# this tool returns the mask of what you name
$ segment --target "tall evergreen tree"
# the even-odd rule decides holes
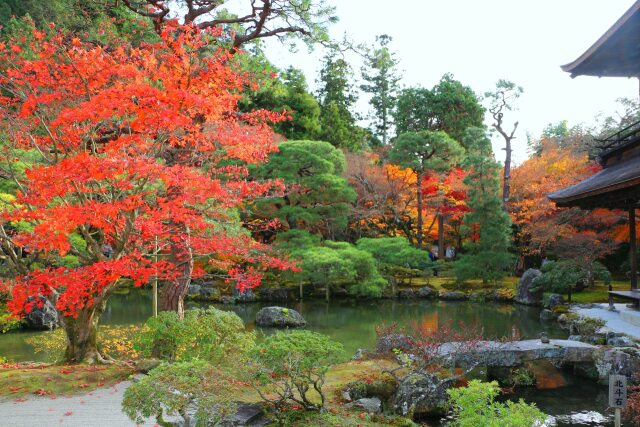
[[[242,111],[251,111],[259,109],[280,112],[287,112],[291,119],[273,124],[273,129],[279,134],[284,136],[288,139],[305,139],[312,140],[316,139],[320,132],[320,107],[318,101],[309,91],[305,77],[301,70],[292,67],[280,72],[266,57],[260,46],[254,46],[247,54],[234,56],[234,65],[240,69],[250,73],[252,80],[256,83],[255,88],[249,88],[243,92],[243,99],[239,102],[239,106]]]
[[[464,143],[468,148],[467,155],[462,166],[470,172],[463,181],[468,187],[469,198],[467,204],[472,211],[464,216],[464,221],[466,230],[469,236],[469,241],[465,246],[466,251],[455,264],[454,269],[457,279],[461,281],[469,279],[482,279],[484,283],[502,278],[513,262],[513,256],[508,252],[511,245],[511,218],[503,209],[501,197],[501,185],[499,176],[501,167],[494,157],[489,139],[482,128],[469,128],[465,134]]]
[[[359,151],[366,142],[366,132],[356,124],[357,115],[353,113],[353,108],[357,100],[357,96],[350,78],[353,73],[349,64],[342,58],[338,57],[336,53],[331,52],[325,57],[318,81],[318,96],[321,108],[321,126],[320,139],[326,141],[339,148],[347,148],[353,151]]]
[[[365,65],[362,69],[362,78],[366,82],[359,87],[364,91],[371,94],[370,104],[373,109],[371,115],[373,127],[373,132],[386,146],[388,142],[393,123],[392,113],[396,105],[399,77],[396,69],[398,62],[389,48],[389,44],[393,39],[387,35],[376,36],[378,46],[370,50],[365,57]]]
[[[396,110],[394,114],[397,133],[426,130],[444,131],[457,141],[463,143],[463,135],[468,127],[482,127],[484,119],[484,109],[472,89],[453,78],[452,74],[445,74],[437,85],[430,90],[423,88],[408,88],[402,91],[398,98]]]
[[[256,202],[255,209],[247,209],[246,214],[255,219],[268,219],[277,218],[289,229],[305,229],[313,233],[320,233],[326,238],[333,239],[346,228],[350,205],[356,198],[355,192],[342,175],[346,165],[345,157],[342,151],[323,141],[296,141],[291,140],[282,142],[278,145],[279,151],[270,155],[269,161],[253,169],[252,176],[259,179],[279,179],[289,186],[289,191],[281,197],[268,198]]]

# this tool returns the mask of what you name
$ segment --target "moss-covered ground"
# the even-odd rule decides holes
[[[117,364],[109,365],[60,365],[38,364],[1,364],[0,369],[0,396],[7,398],[18,398],[28,395],[41,395],[45,396],[68,395],[86,393],[97,388],[112,386],[127,378],[134,373],[135,369],[126,365]]]

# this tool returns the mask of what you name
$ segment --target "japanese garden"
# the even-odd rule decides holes
[[[474,56],[457,50],[451,58],[427,58],[445,67],[439,78],[411,78],[401,25],[390,13],[388,27],[361,26],[338,0],[0,0],[0,426],[62,425],[81,426],[512,426],[640,426],[640,309],[636,209],[640,203],[640,0],[600,26],[606,31],[577,33],[581,45],[553,69],[567,87],[585,80],[594,87],[609,80],[632,80],[634,89],[615,101],[615,112],[596,114],[579,124],[558,115],[536,132],[527,85],[505,74],[490,75],[490,86],[460,77],[454,56]],[[374,16],[373,2],[355,2],[363,17]],[[361,33],[336,35],[341,22]],[[508,56],[492,55],[491,62],[509,62]]]

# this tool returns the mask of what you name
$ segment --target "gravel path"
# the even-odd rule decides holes
[[[99,389],[84,395],[80,395],[69,397],[57,397],[53,399],[49,397],[27,396],[25,401],[0,399],[0,426],[5,427],[62,426],[91,427],[102,427],[137,426],[126,417],[121,411],[121,403],[124,391],[131,384],[128,380],[112,387]],[[151,427],[156,424],[149,420],[141,426]]]
[[[606,323],[605,327],[615,332],[623,333],[636,340],[640,340],[640,328],[623,320],[620,315],[620,311],[626,311],[631,310],[624,304],[614,304],[618,311],[614,312],[608,310],[608,304],[601,304],[593,308],[575,308],[571,310],[583,316],[602,319],[607,322]]]

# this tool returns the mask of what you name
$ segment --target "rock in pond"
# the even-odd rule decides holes
[[[535,292],[530,291],[531,286],[536,279],[543,274],[537,269],[528,269],[523,274],[518,283],[516,294],[514,299],[516,303],[527,305],[540,305],[543,297],[542,290]]]
[[[40,296],[40,304],[34,304],[29,312],[26,314],[25,319],[27,328],[34,329],[52,329],[56,327],[58,323],[58,313],[54,305],[49,300],[44,297]],[[34,301],[34,297],[30,297],[27,299],[28,303]]]
[[[447,301],[463,301],[468,299],[468,297],[464,292],[456,291],[450,291],[452,292],[447,292],[440,295],[440,298]]]
[[[400,299],[415,299],[416,297],[416,293],[413,289],[409,288],[410,289],[402,289],[398,291],[397,296]]]
[[[417,292],[418,297],[421,298],[433,298],[437,296],[437,292],[431,288],[427,286],[422,286]]]
[[[380,413],[382,409],[382,403],[380,399],[373,397],[375,398],[362,398],[355,401],[344,406],[350,408],[354,408],[368,413],[375,414]]]
[[[622,336],[616,336],[609,338],[607,341],[607,345],[613,347],[634,347],[636,346],[634,342],[630,339],[628,337]]]
[[[307,323],[300,313],[295,310],[287,308],[275,306],[262,308],[256,315],[256,324],[259,326],[282,328],[293,327],[291,328],[304,327]]]
[[[553,310],[554,307],[564,304],[564,299],[562,295],[558,294],[551,294],[548,299],[547,306],[548,310]]]
[[[554,312],[548,309],[543,309],[540,314],[540,320],[547,321],[555,320],[557,316]]]

